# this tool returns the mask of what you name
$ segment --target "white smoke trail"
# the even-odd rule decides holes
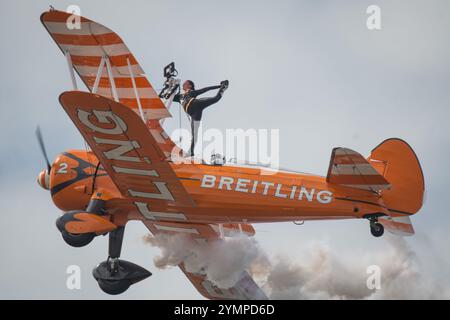
[[[450,298],[448,290],[431,276],[423,274],[419,258],[402,237],[388,237],[388,245],[382,252],[363,257],[357,256],[349,260],[336,256],[328,246],[322,243],[315,243],[303,251],[305,258],[300,261],[293,261],[285,256],[268,257],[254,239],[241,235],[212,243],[206,246],[201,245],[182,235],[159,235],[155,236],[147,235],[144,241],[161,249],[161,255],[155,258],[155,265],[160,268],[179,265],[183,261],[188,272],[204,273],[207,278],[219,287],[226,289],[233,286],[239,279],[243,271],[249,271],[271,299],[435,299]],[[366,271],[368,266],[374,264],[380,267],[381,273],[381,288],[377,290],[369,290],[366,283],[368,276]]]
[[[176,266],[183,262],[186,270],[189,272],[205,274],[207,279],[219,287],[225,289],[232,287],[240,280],[243,271],[252,269],[253,264],[261,264],[261,259],[265,258],[261,253],[262,251],[255,239],[240,235],[221,241],[216,241],[205,244],[195,242],[187,236],[181,235],[170,235],[160,234],[155,236],[149,235],[145,236],[144,241],[156,247],[160,248],[161,252],[160,256],[155,257],[154,262],[156,267],[163,268],[170,266]]]

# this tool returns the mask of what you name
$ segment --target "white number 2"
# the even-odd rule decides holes
[[[57,172],[59,174],[66,174],[67,172],[67,167],[68,167],[67,163],[60,163],[59,168]]]

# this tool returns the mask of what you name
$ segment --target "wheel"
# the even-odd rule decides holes
[[[131,285],[143,280],[152,275],[151,273],[145,269],[137,265],[127,261],[116,258],[108,258],[108,260],[102,262],[93,269],[92,274],[98,283],[101,290],[110,295],[117,295],[126,291]]]
[[[94,233],[78,234],[74,234],[70,233],[65,230],[62,230],[61,233],[64,240],[67,244],[73,247],[82,247],[87,245],[93,240],[96,235]]]
[[[370,228],[371,234],[375,237],[381,237],[384,233],[384,228],[382,224],[378,222],[373,222],[375,223],[371,223]]]
[[[127,279],[117,280],[110,280],[98,279],[98,284],[102,291],[108,294],[113,295],[117,295],[122,293],[126,291],[131,285],[131,281]]]

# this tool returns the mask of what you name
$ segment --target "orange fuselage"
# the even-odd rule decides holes
[[[152,212],[173,213],[181,211],[188,217],[190,222],[211,223],[226,223],[230,222],[243,223],[272,222],[329,219],[361,218],[368,214],[385,212],[379,196],[372,192],[348,188],[327,183],[325,177],[281,171],[268,172],[256,167],[229,165],[219,166],[203,164],[172,164],[171,166],[187,191],[195,202],[195,206],[182,208],[174,206],[168,207],[152,207]],[[98,159],[93,153],[79,150],[73,150],[60,154],[53,163],[50,178],[50,188],[53,200],[56,206],[64,211],[85,209],[91,198],[95,195],[107,200],[106,210],[113,216],[116,224],[124,224],[129,220],[156,219],[152,216],[147,216],[138,210],[135,198],[122,195],[112,180],[100,166],[97,170]],[[163,216],[158,218],[164,220]]]

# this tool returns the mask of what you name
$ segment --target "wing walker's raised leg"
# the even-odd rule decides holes
[[[99,264],[93,271],[93,275],[102,290],[106,293],[114,295],[122,293],[128,289],[133,284],[145,279],[152,275],[149,271],[137,265],[127,261],[119,259],[121,251],[125,227],[122,226],[109,233],[109,256],[107,260]]]

